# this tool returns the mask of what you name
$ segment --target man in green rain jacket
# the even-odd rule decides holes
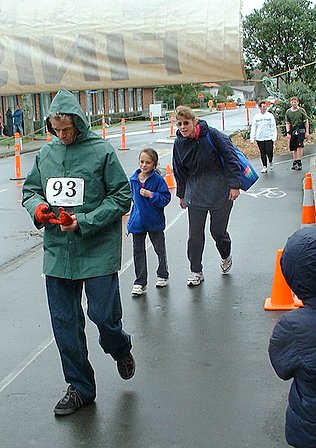
[[[37,229],[44,227],[44,248],[43,271],[45,275],[48,301],[54,335],[60,354],[65,380],[69,384],[66,395],[55,406],[54,412],[58,415],[66,415],[94,402],[96,395],[96,388],[93,369],[89,361],[85,333],[85,319],[81,303],[82,290],[84,286],[87,299],[87,315],[98,327],[100,344],[105,353],[109,353],[117,363],[118,372],[123,379],[130,379],[135,373],[135,363],[131,352],[131,337],[122,330],[122,311],[118,278],[121,261],[121,218],[130,208],[131,194],[128,180],[112,146],[90,130],[82,109],[73,94],[62,88],[56,95],[51,105],[47,125],[50,132],[56,136],[38,152],[32,169],[24,182],[22,203],[31,216]]]

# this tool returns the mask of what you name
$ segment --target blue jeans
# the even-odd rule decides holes
[[[190,268],[192,272],[201,272],[203,268],[202,259],[205,242],[205,225],[208,212],[210,215],[210,232],[212,237],[215,242],[216,247],[222,259],[226,258],[230,255],[231,249],[231,241],[230,236],[227,230],[230,214],[233,205],[233,201],[227,201],[226,206],[217,210],[195,209],[188,207],[189,227],[189,235],[187,251],[188,258],[190,262]]]
[[[114,274],[80,280],[72,280],[46,276],[46,285],[48,301],[54,335],[61,359],[64,374],[66,382],[72,385],[80,394],[84,402],[92,402],[96,395],[96,387],[93,369],[89,361],[85,331],[85,318],[81,303],[83,284],[87,299],[87,315],[96,325],[99,331],[99,343],[105,353],[109,353],[115,360],[124,359],[129,353],[131,349],[131,337],[122,330],[122,311],[119,288],[118,275]]]
[[[147,279],[148,275],[147,264],[146,247],[145,243],[147,232],[137,234],[133,234],[133,253],[135,272],[136,278],[134,284],[145,286],[147,285]],[[155,232],[148,232],[149,238],[153,245],[154,250],[158,257],[158,267],[156,273],[158,277],[166,279],[169,277],[167,261],[165,240],[164,231],[159,231]]]
[[[13,136],[17,131],[20,135],[21,137],[23,134],[23,130],[22,125],[13,124]]]

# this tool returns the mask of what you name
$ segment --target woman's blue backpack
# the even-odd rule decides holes
[[[257,181],[259,177],[255,170],[247,158],[240,149],[233,145],[233,149],[239,160],[242,180],[242,184],[241,189],[246,191]],[[210,131],[206,135],[209,142],[217,153],[220,159],[223,166],[225,162],[223,158],[219,153],[216,147],[211,138]]]

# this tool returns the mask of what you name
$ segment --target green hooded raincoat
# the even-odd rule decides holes
[[[71,279],[82,279],[115,273],[121,268],[121,249],[122,239],[121,218],[130,209],[131,194],[128,180],[112,146],[90,130],[89,125],[78,102],[72,94],[66,90],[62,89],[57,93],[50,107],[50,114],[73,114],[74,123],[79,131],[76,141],[72,145],[65,146],[57,137],[53,137],[52,141],[44,145],[38,153],[33,166],[24,183],[22,204],[30,214],[36,226],[40,228],[34,220],[35,207],[44,202],[48,204],[45,193],[48,178],[82,178],[84,182],[84,191],[83,204],[73,207],[65,207],[66,211],[75,213],[79,224],[79,229],[75,232],[62,232],[59,225],[46,224],[44,234],[44,246],[43,273],[55,277]],[[59,207],[51,207],[57,216]],[[52,131],[48,120],[48,128]]]

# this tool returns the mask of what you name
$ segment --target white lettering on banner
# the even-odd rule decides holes
[[[132,4],[126,0],[108,0],[105,9],[103,0],[90,0],[88,9],[85,0],[76,0],[76,10],[62,0],[55,0],[53,4],[47,0],[35,1],[16,0],[8,3],[0,22],[1,41],[0,46],[0,94],[16,94],[55,91],[62,86],[71,90],[138,87],[206,82],[236,79],[245,79],[242,57],[240,0],[213,0],[209,2],[202,0],[175,0],[171,3],[162,0],[149,6],[147,0],[138,0]],[[179,7],[186,10],[184,22],[179,17]]]
[[[77,206],[83,204],[84,190],[84,179],[80,178],[49,178],[47,182],[46,189],[46,198],[50,205],[57,206]]]

